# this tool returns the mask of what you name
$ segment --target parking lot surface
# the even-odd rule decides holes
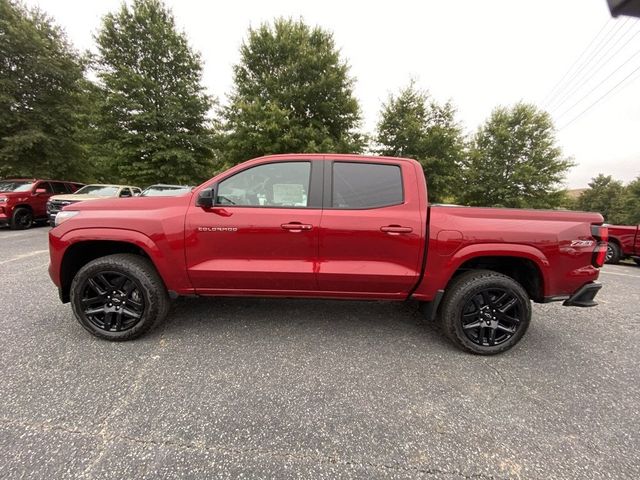
[[[77,324],[68,305],[62,305],[48,276],[47,227],[18,232],[0,229],[0,478],[137,478],[439,478],[454,479],[524,478],[637,479],[640,471],[640,269],[634,265],[606,266],[601,275],[600,307],[588,309],[564,308],[559,304],[535,305],[532,324],[521,344],[505,354],[487,358],[461,353],[445,340],[434,325],[424,324],[412,305],[377,302],[239,299],[181,299],[175,302],[167,323],[140,340],[117,344],[95,339]]]

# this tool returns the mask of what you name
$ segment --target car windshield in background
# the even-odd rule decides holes
[[[76,191],[75,194],[85,194],[89,195],[109,197],[114,196],[118,193],[119,187],[112,186],[96,185],[88,185]]]
[[[191,186],[180,186],[158,185],[154,185],[147,188],[142,192],[140,196],[150,197],[151,196],[174,196],[183,194],[191,191]]]
[[[0,192],[19,192],[30,191],[34,183],[25,181],[0,181]]]

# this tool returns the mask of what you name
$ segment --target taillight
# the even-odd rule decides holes
[[[608,227],[601,225],[591,225],[591,232],[592,236],[596,239],[596,246],[593,253],[592,258],[592,265],[598,268],[602,267],[605,263],[607,251],[608,233]]]

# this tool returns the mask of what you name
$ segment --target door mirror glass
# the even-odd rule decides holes
[[[46,192],[48,191],[44,188],[37,188],[34,193],[36,194],[34,195],[40,195],[48,193]]]
[[[196,204],[196,206],[204,208],[212,208],[214,203],[215,193],[215,188],[206,188],[199,192]]]

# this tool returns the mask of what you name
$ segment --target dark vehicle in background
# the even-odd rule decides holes
[[[608,225],[609,236],[606,259],[606,263],[613,264],[617,264],[621,260],[628,258],[632,258],[640,266],[640,226]]]
[[[155,184],[150,186],[143,190],[140,196],[144,197],[159,196],[174,196],[183,194],[191,192],[193,186],[179,185],[159,184]]]
[[[57,194],[70,194],[75,192],[84,185],[74,182],[51,180],[46,180],[17,178],[0,180],[0,226],[9,226],[13,229],[29,229],[35,222],[47,219],[46,204],[50,197]]]
[[[141,191],[139,187],[123,185],[99,184],[89,184],[69,195],[57,195],[50,198],[46,205],[47,214],[50,225],[54,225],[56,214],[64,207],[78,202],[110,198],[127,197],[131,197],[140,195]]]

